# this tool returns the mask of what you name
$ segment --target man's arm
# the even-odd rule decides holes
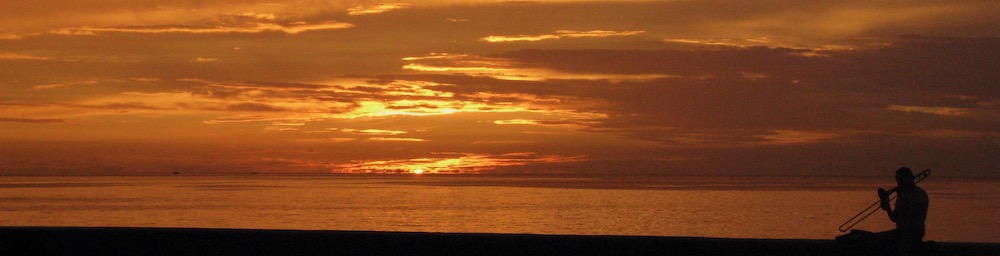
[[[889,192],[882,188],[878,188],[878,192],[880,200],[880,204],[881,208],[887,212],[887,214],[891,221],[896,222],[897,212],[899,211],[898,206],[895,211],[891,208],[890,203],[890,199]]]

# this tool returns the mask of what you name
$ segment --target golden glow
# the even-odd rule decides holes
[[[226,91],[226,98],[198,92],[129,92],[80,99],[75,102],[55,104],[34,104],[12,105],[5,110],[7,118],[35,118],[69,120],[91,116],[103,116],[120,114],[119,110],[135,114],[152,113],[159,115],[186,115],[198,113],[210,113],[214,116],[201,122],[207,124],[268,123],[265,131],[297,131],[307,124],[329,120],[405,116],[435,116],[462,113],[547,113],[558,119],[596,119],[607,118],[603,114],[574,111],[554,107],[578,99],[562,97],[541,97],[531,94],[477,92],[473,95],[464,95],[460,101],[455,93],[437,90],[445,84],[416,81],[396,81],[386,84],[359,84],[355,82],[345,85],[328,86],[303,84],[287,87],[264,84],[242,83],[223,83],[198,79],[184,79],[173,81],[147,77],[132,79],[128,81],[103,81],[97,80],[35,85],[32,89],[47,92],[56,92],[86,88],[102,88],[128,83],[148,84],[178,82],[195,84],[208,91]],[[306,95],[321,95],[340,94],[363,95],[356,103],[313,100],[295,97]],[[361,130],[343,129],[344,132],[370,135],[393,136],[407,133],[399,130],[370,128]],[[381,138],[374,141],[422,141],[418,138]]]
[[[425,173],[446,174],[460,174],[483,173],[502,167],[519,166],[535,163],[563,163],[584,161],[586,157],[578,156],[542,155],[532,152],[518,152],[497,155],[470,153],[437,153],[440,157],[369,161],[335,166],[332,172],[339,173],[379,173],[388,174],[414,172],[412,170],[421,170]]]
[[[422,169],[416,169],[412,171],[412,173],[417,174],[423,174],[424,172],[424,170]]]

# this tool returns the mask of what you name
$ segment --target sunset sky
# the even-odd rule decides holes
[[[748,1],[708,0],[646,1],[472,1],[192,0],[4,0],[0,8],[0,174],[118,174],[195,173],[384,173],[421,171],[425,173],[533,173],[713,175],[888,175],[899,166],[935,169],[937,176],[1000,176],[1000,0],[919,1]]]

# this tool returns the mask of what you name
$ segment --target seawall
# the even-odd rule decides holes
[[[881,255],[868,249],[838,244],[832,240],[786,239],[747,239],[680,237],[563,235],[445,233],[350,231],[261,230],[239,229],[152,228],[32,227],[0,227],[0,255],[742,255]],[[928,245],[927,255],[1000,255],[1000,244],[936,242]]]

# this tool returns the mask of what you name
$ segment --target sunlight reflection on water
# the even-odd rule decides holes
[[[875,200],[874,187],[893,185],[880,180],[833,178],[673,178],[661,177],[577,178],[553,177],[385,176],[166,176],[162,177],[0,177],[0,226],[118,226],[407,231],[561,234],[585,234],[828,239],[840,234],[835,227]],[[1000,182],[938,179],[922,184],[931,196],[927,240],[1000,242],[1000,225],[991,218],[1000,212]],[[891,229],[891,224],[880,212],[856,228],[869,230]]]

